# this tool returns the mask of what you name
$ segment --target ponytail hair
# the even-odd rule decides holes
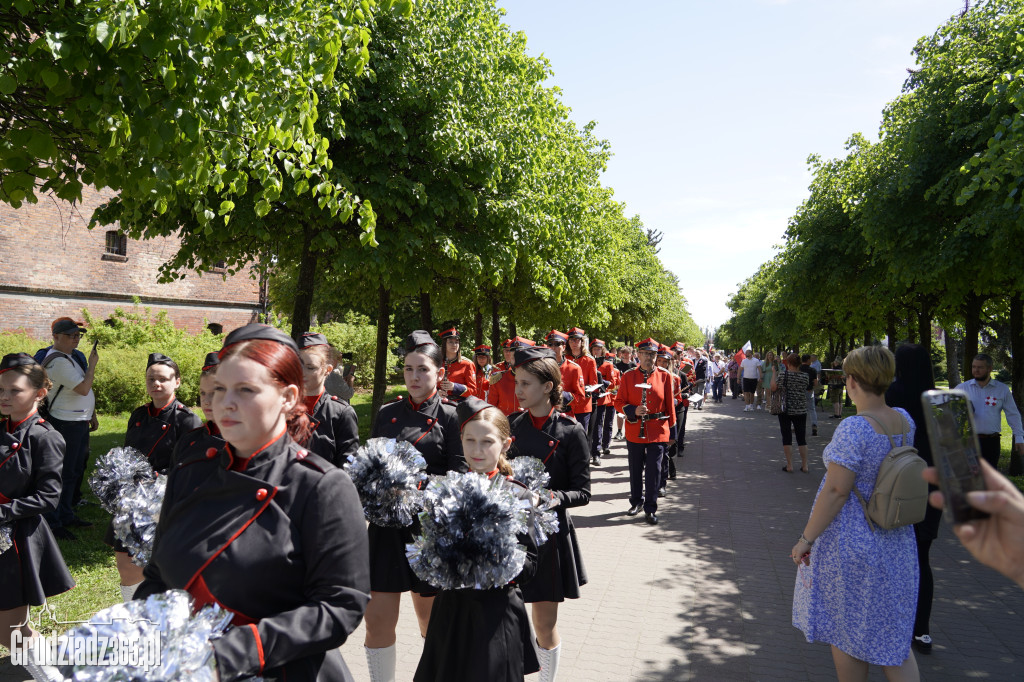
[[[301,394],[303,383],[302,363],[297,353],[284,344],[264,339],[257,339],[232,345],[224,350],[221,362],[234,355],[240,355],[266,367],[276,385],[281,387],[296,386]],[[312,432],[309,420],[301,398],[289,413],[285,415],[288,433],[297,444],[305,446]]]
[[[562,397],[561,372],[559,367],[553,358],[542,358],[540,359],[531,361],[516,368],[516,372],[523,371],[529,373],[538,378],[541,383],[551,382],[553,385],[549,397],[549,401],[553,407],[557,408],[561,407]]]

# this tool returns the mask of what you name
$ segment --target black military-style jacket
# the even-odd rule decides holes
[[[185,434],[201,426],[202,422],[193,412],[179,401],[175,399],[162,409],[155,408],[151,402],[134,410],[129,419],[124,443],[125,447],[133,447],[146,455],[155,471],[162,474],[167,472],[171,463],[171,457],[178,439]]]
[[[371,437],[393,438],[406,441],[414,445],[427,462],[426,473],[430,475],[443,475],[449,471],[467,471],[461,444],[460,431],[454,402],[442,398],[436,391],[420,405],[414,405],[409,398],[403,397],[382,406],[375,422]]]
[[[17,424],[12,424],[9,418],[0,422],[0,523],[9,523],[50,512],[56,508],[61,493],[61,476],[65,446],[64,438],[36,412]]]
[[[220,677],[224,682],[258,674],[268,679],[315,680],[320,671],[341,669],[336,649],[359,624],[370,596],[367,538],[361,505],[355,488],[347,474],[297,444],[284,432],[250,457],[242,471],[229,446],[183,449],[181,459],[170,472],[151,559],[144,572],[145,579],[134,597],[141,598],[173,588],[188,589],[198,607],[215,601],[234,613],[233,628],[213,644]]]
[[[540,431],[534,426],[529,411],[512,415],[509,419],[513,441],[508,453],[509,457],[532,456],[541,460],[550,476],[549,488],[559,500],[558,509],[587,505],[590,497],[589,449],[585,430],[577,421],[553,410]]]
[[[197,452],[205,453],[209,447],[213,447],[219,450],[225,442],[217,425],[212,421],[208,421],[199,427],[190,431],[179,438],[172,455],[171,466],[174,466],[185,458]]]
[[[320,396],[310,415],[311,436],[306,445],[309,450],[322,457],[338,467],[342,467],[347,461],[347,456],[355,454],[359,447],[359,437],[357,416],[355,410],[348,404],[324,391]]]

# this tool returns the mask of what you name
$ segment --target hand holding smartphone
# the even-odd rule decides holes
[[[931,390],[923,393],[921,399],[934,462],[939,478],[939,485],[945,501],[944,514],[947,521],[954,524],[960,524],[971,520],[988,518],[988,514],[970,505],[967,500],[967,493],[987,489],[981,467],[980,448],[974,426],[972,408],[969,398],[962,390]]]

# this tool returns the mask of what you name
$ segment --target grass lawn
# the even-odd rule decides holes
[[[69,592],[52,598],[49,602],[58,621],[86,620],[99,610],[120,601],[119,579],[114,560],[113,550],[102,542],[110,517],[98,504],[90,490],[87,495],[89,504],[78,508],[79,516],[95,524],[90,528],[74,529],[77,541],[59,541],[60,548],[77,585]],[[87,475],[91,474],[96,456],[122,444],[128,418],[127,414],[100,415],[100,429],[91,435],[90,445],[91,455]],[[369,437],[372,392],[359,390],[351,400],[359,421],[361,442]],[[32,609],[32,618],[37,628],[46,633],[63,633],[68,627],[45,615],[40,607]],[[385,401],[393,400],[404,386],[389,387]]]

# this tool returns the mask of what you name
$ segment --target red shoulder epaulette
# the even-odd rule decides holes
[[[312,453],[304,449],[300,449],[296,454],[296,460],[301,463],[321,473],[325,473],[325,470],[309,457]]]

